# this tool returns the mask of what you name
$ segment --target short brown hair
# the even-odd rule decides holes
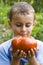
[[[16,13],[24,13],[22,14],[26,13],[29,14],[30,11],[33,13],[34,17],[35,20],[35,13],[34,9],[31,5],[26,2],[17,2],[17,3],[13,5],[9,12],[9,19],[12,20],[12,17],[14,13],[16,16]]]

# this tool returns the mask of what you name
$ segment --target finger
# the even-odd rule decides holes
[[[23,55],[26,56],[26,54],[27,53],[23,52]]]
[[[21,55],[23,52],[23,50],[21,50]]]
[[[20,51],[19,49],[15,52],[13,52],[13,57],[17,57],[19,55]]]
[[[34,50],[32,49],[29,51],[31,52],[31,56],[34,56],[35,54]]]
[[[23,56],[25,59],[27,56],[27,55],[24,51]]]
[[[32,52],[28,51],[27,56],[30,57],[31,57],[31,53]]]
[[[19,56],[22,58],[27,56],[26,55],[26,54],[22,49]]]
[[[23,50],[21,50],[20,55],[21,58],[23,55]]]
[[[20,52],[19,48],[18,50],[14,53],[18,55]]]
[[[17,51],[15,49],[14,51],[11,47],[9,51],[11,51],[9,52],[13,54],[13,53]]]
[[[33,51],[34,49],[35,54],[37,54],[39,50],[39,49],[34,48]]]
[[[26,53],[24,51],[23,54],[22,54],[25,59],[26,57]]]
[[[21,51],[21,55],[25,56],[26,54],[22,49]]]
[[[9,51],[12,53],[13,53],[12,47]]]

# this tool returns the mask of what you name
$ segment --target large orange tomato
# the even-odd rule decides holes
[[[37,44],[35,39],[31,36],[27,37],[28,36],[16,36],[12,41],[12,46],[13,50],[17,50],[18,49],[22,50],[26,52],[32,48],[37,48]]]

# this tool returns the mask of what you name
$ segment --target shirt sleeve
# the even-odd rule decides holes
[[[10,57],[9,54],[10,56],[8,49],[9,51],[9,47],[10,49],[12,39],[9,40],[1,44],[0,45],[0,65],[10,65],[11,59],[10,61]]]
[[[39,42],[39,50],[36,56],[37,60],[40,64],[43,64],[43,42]]]
[[[5,51],[4,50],[4,49],[1,45],[0,47],[0,65],[10,65],[10,61]]]

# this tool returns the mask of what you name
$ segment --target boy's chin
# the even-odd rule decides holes
[[[19,35],[14,35],[17,36],[30,36],[30,35],[18,34]]]

